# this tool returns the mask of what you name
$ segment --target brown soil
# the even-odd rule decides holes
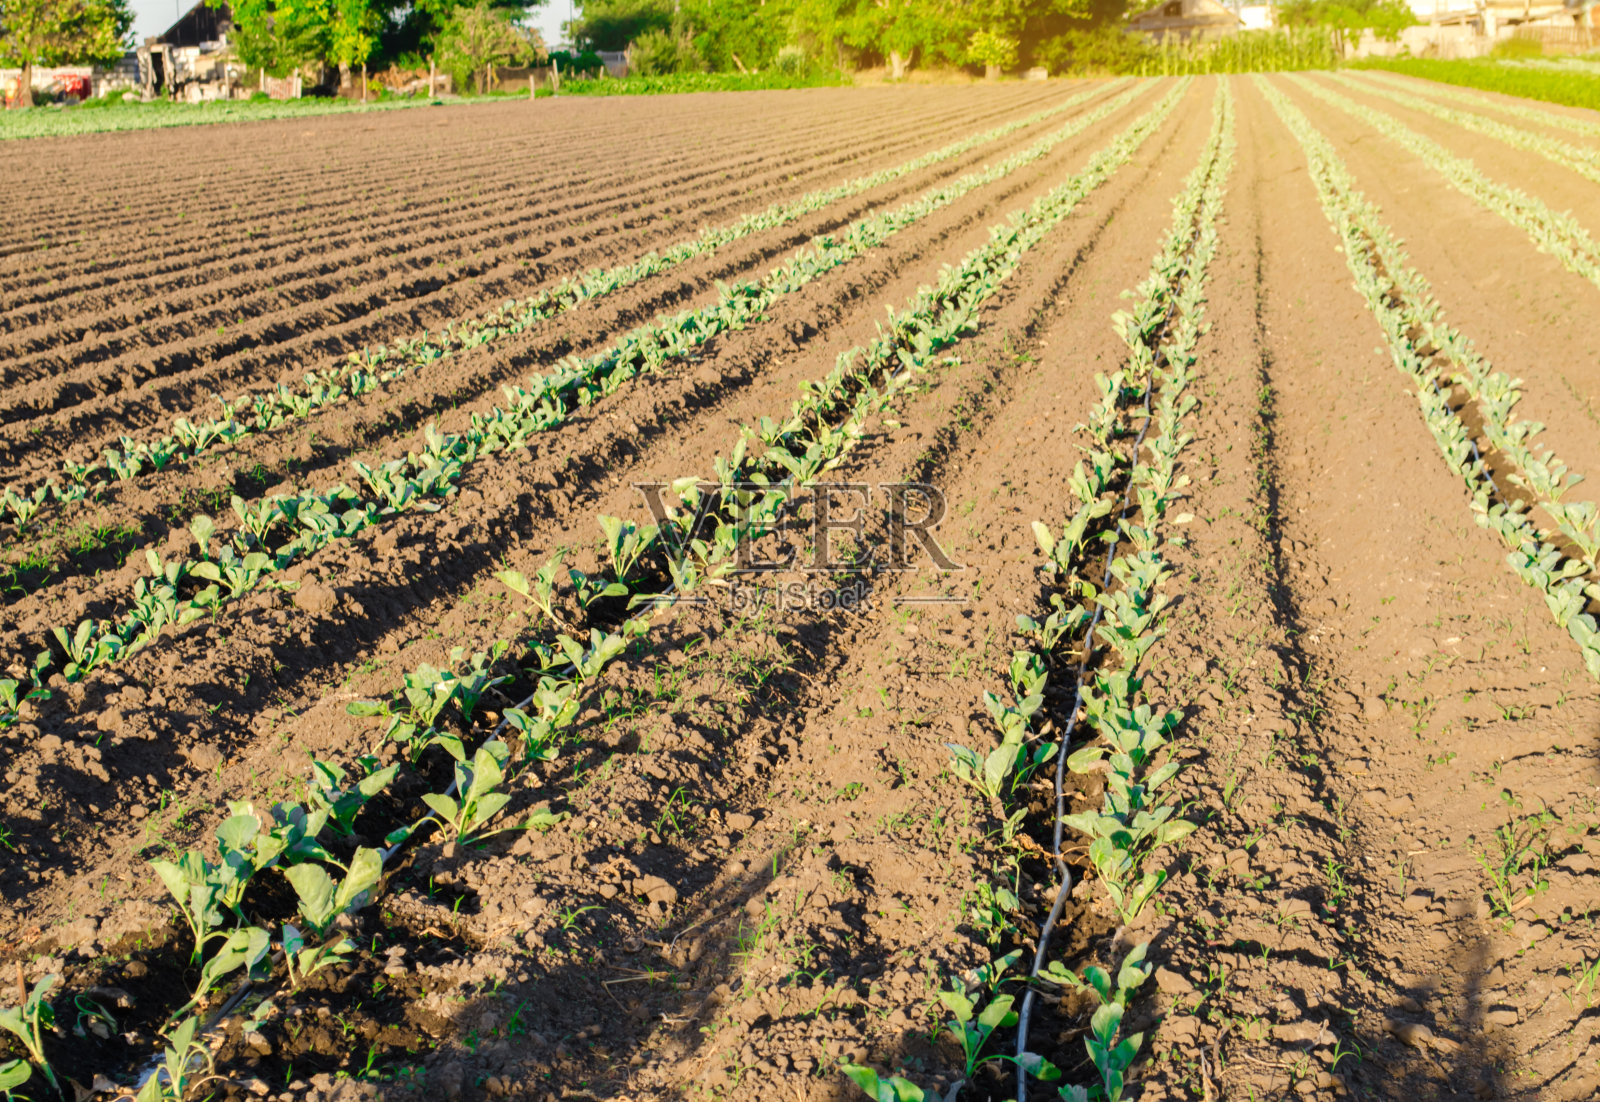
[[[859,608],[683,605],[612,668],[575,744],[515,790],[512,814],[546,803],[571,818],[458,848],[430,837],[397,858],[378,904],[358,913],[356,961],[279,998],[280,1014],[250,1033],[237,1015],[215,1034],[226,1094],[307,1098],[860,1098],[836,1070],[841,1059],[899,1071],[940,1093],[964,1076],[935,996],[950,977],[1013,949],[1031,950],[1054,896],[1043,798],[1008,844],[999,814],[950,772],[947,744],[993,741],[981,695],[1003,689],[1017,615],[1041,610],[1046,590],[1029,522],[1056,521],[1095,383],[1126,354],[1108,321],[1148,268],[1209,127],[1214,81],[1196,81],[1172,119],[1020,263],[978,332],[896,404],[837,472],[850,481],[928,480],[951,506],[938,537],[963,569],[868,578]],[[1129,1009],[1147,1039],[1128,1097],[1590,1099],[1600,1092],[1600,1015],[1570,972],[1597,959],[1600,706],[1576,650],[1504,564],[1500,545],[1473,521],[1351,281],[1292,138],[1248,81],[1237,80],[1238,150],[1211,275],[1167,635],[1150,653],[1147,695],[1183,715],[1184,796],[1201,828],[1172,858],[1157,904],[1120,931],[1082,856],[1051,955],[1080,970],[1150,939],[1157,979]],[[381,720],[351,718],[346,704],[387,694],[420,662],[441,663],[526,627],[525,608],[493,578],[505,567],[531,572],[560,546],[588,565],[599,514],[641,516],[635,481],[706,472],[740,427],[785,412],[802,382],[875,333],[884,305],[901,303],[1150,109],[1166,82],[1043,160],[973,194],[716,341],[695,362],[640,378],[529,447],[479,464],[442,511],[404,515],[292,570],[300,594],[260,593],[37,706],[1,736],[5,968],[66,975],[48,1042],[58,1072],[129,1081],[192,986],[187,937],[145,859],[196,845],[209,851],[226,800],[291,798],[312,757],[347,762],[380,739]],[[101,135],[59,145],[62,157],[140,181],[128,217],[47,194],[6,235],[5,284],[38,304],[0,338],[92,391],[116,372],[118,335],[138,325],[69,295],[116,273],[54,255],[132,240],[137,216],[235,227],[233,189],[256,174],[306,192],[309,214],[275,193],[245,205],[267,242],[186,229],[143,276],[182,316],[147,352],[174,363],[160,383],[105,388],[54,413],[72,439],[12,419],[0,441],[19,468],[44,472],[77,442],[149,425],[192,402],[213,378],[250,386],[351,346],[529,293],[553,273],[624,258],[737,215],[1058,102],[1065,88],[874,89],[553,105],[556,131],[526,129],[527,104],[293,124],[304,139],[285,163],[264,154],[277,123],[212,129],[225,146],[221,184],[190,184],[189,207],[161,198],[163,166],[204,136]],[[213,489],[329,484],[351,460],[393,457],[417,446],[423,421],[450,429],[489,406],[500,383],[760,272],[806,239],[1037,138],[1037,127],[210,460],[119,488],[73,518],[133,526],[138,540],[177,554],[190,545],[170,511]],[[1432,282],[1449,315],[1501,368],[1526,379],[1554,444],[1581,471],[1600,466],[1547,380],[1563,370],[1582,394],[1581,327],[1524,303],[1568,275],[1510,234],[1465,251],[1426,238],[1426,219],[1472,218],[1420,170],[1299,92]],[[225,350],[201,341],[214,304],[176,268],[265,264],[236,287],[329,279],[338,311],[259,299],[276,351]],[[101,613],[140,569],[113,560],[11,601],[0,624],[6,654],[32,654],[50,625]],[[1478,855],[1508,822],[1541,832],[1547,884],[1508,920],[1493,917]],[[450,776],[443,755],[402,776],[358,821],[369,844]],[[1043,1008],[1032,1046],[1086,1082],[1081,999]],[[476,282],[385,300],[406,268],[483,255]],[[606,171],[509,169],[566,141],[614,142]],[[995,928],[978,921],[980,888],[1016,891],[1020,908]],[[280,923],[292,912],[276,877],[248,896],[251,912]],[[980,1072],[961,1099],[1013,1098],[1010,1076]],[[99,1031],[72,1010],[91,986],[118,1021]],[[1485,255],[1516,289],[1507,300],[1473,290]],[[553,259],[530,274],[516,264],[525,238]],[[404,189],[408,154],[432,167],[419,191]],[[886,514],[869,510],[868,543],[885,539]]]
[[[1295,100],[1334,142],[1364,191],[1385,210],[1390,225],[1458,323],[1472,318],[1475,347],[1490,361],[1524,381],[1519,417],[1546,425],[1542,441],[1578,472],[1600,470],[1600,332],[1568,322],[1600,308],[1600,289],[1550,255],[1531,248],[1527,233],[1450,185],[1433,167],[1374,136],[1365,124],[1305,94]],[[1517,187],[1557,211],[1570,210],[1594,233],[1600,225],[1592,216],[1595,185],[1558,165],[1480,134],[1455,129],[1438,120],[1377,96],[1351,96],[1389,114],[1474,162],[1490,179]],[[1574,488],[1572,498],[1593,500],[1600,487],[1590,483]],[[1416,195],[1428,196],[1426,204],[1407,200]]]

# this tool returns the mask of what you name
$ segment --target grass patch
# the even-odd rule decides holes
[[[748,74],[732,73],[695,73],[617,78],[564,80],[561,87],[561,95],[585,95],[596,96],[672,94],[694,92],[773,90],[826,86],[849,86],[852,82],[848,76],[837,72],[794,75],[773,71]]]
[[[1349,67],[1355,69],[1378,69],[1439,82],[1571,106],[1600,110],[1600,71],[1559,71],[1551,68],[1506,63],[1492,59],[1450,60],[1416,59],[1373,59],[1352,63]]]
[[[0,141],[29,138],[68,136],[78,134],[278,119],[389,110],[453,103],[484,102],[527,97],[525,92],[519,97],[505,95],[454,97],[443,99],[395,97],[364,103],[331,98],[309,98],[292,101],[221,101],[199,104],[105,100],[86,102],[76,106],[48,105],[30,109],[0,112]]]

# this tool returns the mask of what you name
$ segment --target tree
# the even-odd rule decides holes
[[[935,59],[959,62],[966,46],[966,23],[958,0],[863,0],[848,25],[845,41],[851,46],[880,54],[889,62],[891,79],[901,79],[919,57],[924,62]]]
[[[376,33],[380,25],[379,13],[375,11],[370,0],[333,0],[332,17],[328,37],[329,58],[339,66],[341,87],[348,86],[351,67],[364,65],[376,43]]]
[[[488,92],[491,82],[492,66],[531,59],[545,52],[537,31],[514,23],[506,11],[493,7],[485,0],[480,0],[474,6],[457,8],[448,19],[439,38],[439,48],[448,65],[482,76],[480,91]]]
[[[675,6],[672,0],[588,0],[582,7],[581,15],[568,24],[568,31],[577,49],[621,51],[650,31],[671,32]]]
[[[675,24],[691,37],[697,54],[716,71],[728,71],[741,67],[748,69],[765,69],[774,63],[780,50],[789,43],[794,33],[793,5],[785,0],[680,0],[678,18]]]
[[[443,49],[445,33],[461,11],[480,4],[478,0],[373,0],[393,15],[392,33],[385,35],[385,49],[395,53],[417,52],[426,57],[440,53]],[[487,7],[505,17],[508,23],[517,24],[533,9],[543,7],[548,0],[488,0]]]
[[[21,67],[19,106],[34,106],[31,83],[35,65],[111,63],[127,49],[132,17],[125,0],[0,0],[0,60]]]
[[[331,18],[330,0],[232,0],[230,7],[234,23],[233,44],[240,58],[246,65],[259,68],[275,76],[285,76],[307,64],[319,61],[328,56]],[[210,0],[214,6],[220,6],[220,0]]]
[[[971,0],[964,8],[971,25],[971,33],[968,40],[967,61],[985,65],[986,77],[994,80],[1002,70],[1017,65],[1020,45],[1026,36],[1037,42],[1043,21],[1052,16],[1065,16],[1075,20],[1087,20],[1091,13],[1089,0]]]
[[[1392,42],[1397,40],[1402,30],[1419,22],[1409,5],[1403,0],[1284,0],[1279,9],[1279,23],[1286,27],[1323,27],[1335,32],[1337,49],[1343,55],[1346,34],[1353,34],[1358,41],[1362,31],[1371,29],[1378,38]]]

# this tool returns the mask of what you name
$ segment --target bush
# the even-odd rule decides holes
[[[1142,64],[1154,56],[1154,52],[1142,36],[1125,34],[1113,26],[1101,26],[1093,29],[1070,31],[1041,43],[1035,53],[1035,63],[1045,66],[1052,75],[1082,75],[1090,73],[1122,73],[1137,72]]]
[[[1516,60],[1543,57],[1543,46],[1540,40],[1529,37],[1514,36],[1514,37],[1499,39],[1491,50],[1490,57],[1503,60]]]
[[[707,67],[687,37],[678,38],[664,30],[652,30],[642,35],[632,43],[630,59],[630,71],[641,76],[659,76],[706,71]]]
[[[563,51],[549,51],[548,60],[557,65],[563,78],[582,74],[597,75],[604,67],[603,62],[597,53],[591,50],[585,50],[581,52]]]
[[[805,74],[809,69],[809,60],[804,49],[798,46],[784,46],[777,54],[772,67],[777,72],[789,77],[799,77]]]

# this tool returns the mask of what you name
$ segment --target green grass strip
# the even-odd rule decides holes
[[[0,141],[71,136],[82,134],[351,114],[437,106],[502,102],[508,97],[496,96],[451,97],[448,101],[424,98],[398,98],[363,104],[355,101],[315,98],[287,101],[221,101],[199,104],[158,102],[146,104],[133,101],[112,104],[69,106],[45,105],[26,110],[0,111]]]
[[[845,74],[835,70],[799,75],[791,75],[770,70],[757,73],[691,73],[562,81],[559,95],[606,96],[680,94],[686,93],[785,90],[818,87],[850,87],[854,82]]]
[[[1600,78],[1576,73],[1561,73],[1510,66],[1488,60],[1369,59],[1353,63],[1350,68],[1384,70],[1446,84],[1468,87],[1570,106],[1600,110]]]

